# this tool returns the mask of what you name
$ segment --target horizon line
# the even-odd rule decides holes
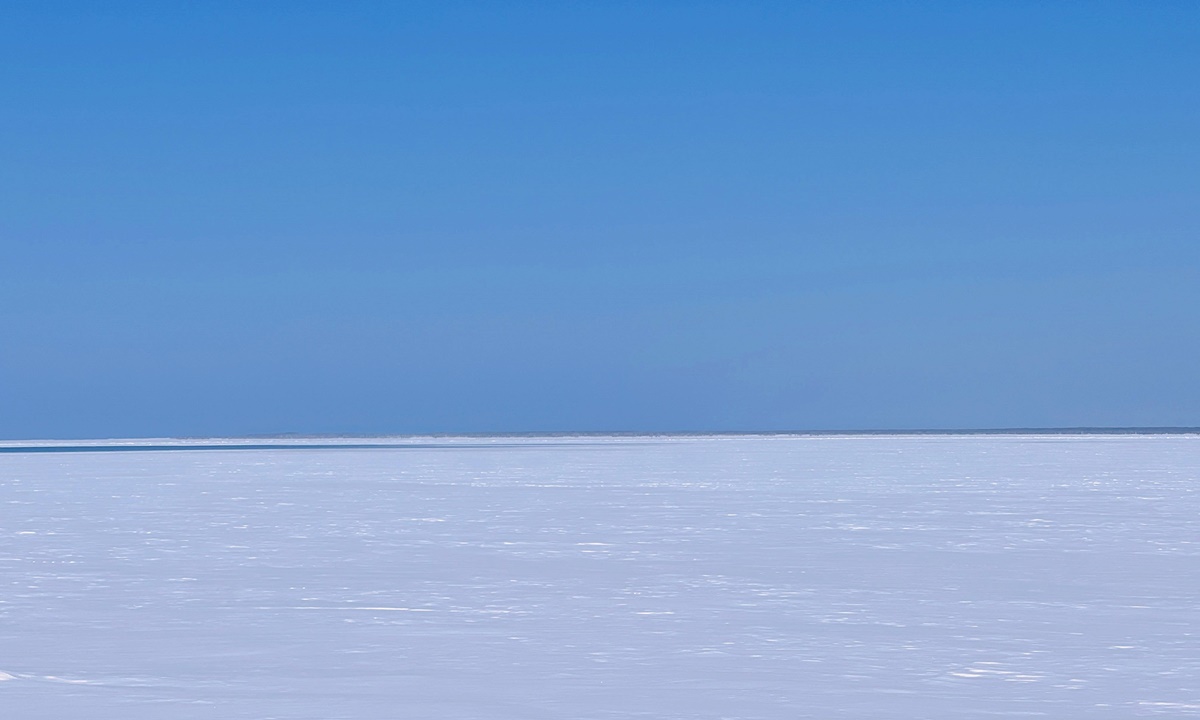
[[[908,436],[1094,435],[1099,436],[1140,435],[1200,435],[1200,427],[1168,426],[1091,427],[1067,427],[936,429],[799,430],[795,431],[566,431],[388,434],[322,434],[290,433],[223,436],[200,436],[50,439],[0,439],[0,454],[47,453],[272,450],[296,449],[300,450],[405,449],[413,450],[458,449],[493,449],[505,447],[530,447],[527,443],[454,444],[361,442],[357,443],[310,443],[260,442],[274,440],[361,440],[451,438],[483,439],[488,438],[605,438],[770,437]],[[257,439],[258,443],[222,442]]]

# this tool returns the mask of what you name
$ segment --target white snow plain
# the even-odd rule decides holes
[[[1192,435],[791,436],[392,439],[405,447],[229,449],[99,452],[0,452],[0,716],[14,720],[268,720],[732,718],[1105,718],[1200,716],[1200,437]]]

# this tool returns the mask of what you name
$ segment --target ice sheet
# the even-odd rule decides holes
[[[698,718],[1104,718],[1200,716],[1200,436],[824,436],[786,437],[422,439],[411,447],[0,454],[0,716],[21,720],[501,718],[505,719]]]

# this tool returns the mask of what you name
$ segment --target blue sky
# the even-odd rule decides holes
[[[6,2],[0,15],[0,438],[327,432],[842,429],[942,427],[1200,425],[1200,235],[1200,6],[1193,3],[888,2],[414,3],[123,3]]]

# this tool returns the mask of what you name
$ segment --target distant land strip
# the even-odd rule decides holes
[[[778,437],[883,436],[1066,435],[1200,435],[1200,427],[1073,427],[1067,428],[929,429],[881,430],[757,431],[697,432],[583,432],[426,434],[406,437],[439,438],[507,438],[511,439],[608,438],[629,438]],[[538,444],[526,442],[488,443],[404,442],[314,443],[296,442],[304,438],[323,439],[373,437],[357,435],[353,436],[288,434],[272,436],[254,436],[261,439],[280,438],[291,442],[224,443],[202,442],[188,445],[187,438],[179,438],[177,443],[137,444],[5,444],[0,440],[0,454],[43,453],[226,451],[301,450],[436,450],[559,447],[603,447],[609,444],[585,441]],[[393,435],[376,437],[405,437]]]
[[[201,451],[314,450],[353,450],[374,449],[431,450],[508,448],[539,447],[530,443],[463,443],[459,444],[443,443],[436,444],[422,443],[352,443],[330,444],[283,443],[265,444],[191,444],[172,444],[69,445],[0,445],[0,454],[31,453],[140,452]],[[552,443],[550,447],[592,446],[601,445],[597,443]]]

